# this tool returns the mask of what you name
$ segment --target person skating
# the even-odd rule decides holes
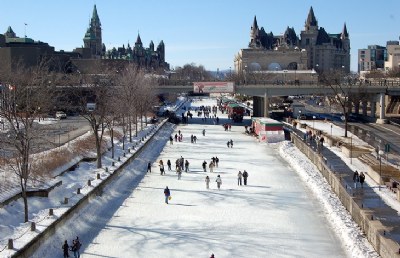
[[[215,258],[214,254],[211,254],[210,258]]]
[[[165,174],[163,161],[161,160],[159,161],[160,173],[161,175]]]
[[[247,185],[247,180],[248,176],[249,176],[247,171],[245,169],[243,173],[242,173],[244,184],[245,185]]]
[[[188,172],[189,170],[189,163],[187,159],[185,162],[185,172]]]
[[[72,242],[74,243],[72,249],[73,247],[74,257],[76,258],[80,258],[80,249],[81,245],[78,235],[75,240]]]
[[[216,167],[218,167],[219,159],[216,155],[215,159],[216,163]]]
[[[65,240],[64,244],[62,246],[63,252],[63,256],[64,258],[68,258],[69,256],[69,246],[67,240]]]
[[[229,149],[230,145],[230,141],[227,142],[227,146]]]
[[[178,179],[179,181],[181,178],[182,172],[181,167],[178,167],[177,171]]]
[[[178,138],[178,135],[176,133],[174,137],[175,138],[175,142],[177,142]]]
[[[231,138],[230,142],[230,146],[232,149],[233,145],[233,140]]]
[[[205,172],[207,172],[206,169],[207,162],[204,160],[202,164],[203,170]]]
[[[150,172],[151,174],[151,164],[149,161],[147,167],[147,172]]]
[[[210,162],[209,166],[210,172],[213,172],[214,164],[213,162]]]
[[[206,132],[204,128],[202,132],[202,133],[204,137]]]
[[[357,182],[359,182],[359,174],[357,170],[356,170],[353,175],[354,188],[357,188]]]
[[[168,168],[168,171],[171,171],[171,162],[168,158],[167,164]]]
[[[360,172],[359,179],[361,186],[361,188],[363,188],[363,184],[365,181],[365,174],[362,172]]]
[[[171,135],[169,139],[170,141],[170,145],[173,145],[173,137]]]
[[[238,176],[238,185],[242,185],[242,179],[243,175],[241,171],[239,171]]]
[[[209,188],[210,179],[209,176],[206,176],[205,180],[206,184],[206,189],[210,189]]]
[[[221,179],[220,175],[218,175],[216,180],[217,184],[217,188],[220,189],[222,183],[222,179]]]
[[[164,190],[165,199],[165,203],[168,204],[169,199],[170,195],[170,191],[167,185],[166,188]]]

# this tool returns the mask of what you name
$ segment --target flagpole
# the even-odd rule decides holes
[[[26,33],[26,29],[27,23],[24,23],[25,27],[24,25],[24,29],[25,39],[27,37]]]

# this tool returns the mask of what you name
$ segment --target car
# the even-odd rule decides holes
[[[57,111],[55,117],[56,115],[56,118],[61,120],[62,119],[66,119],[67,117],[66,113],[62,111]]]

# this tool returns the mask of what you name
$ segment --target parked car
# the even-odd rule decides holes
[[[55,116],[56,116],[57,119],[66,119],[67,117],[66,113],[62,111],[57,111]]]

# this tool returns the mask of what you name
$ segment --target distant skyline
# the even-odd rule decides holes
[[[83,45],[83,37],[88,27],[94,4],[96,4],[103,31],[103,42],[108,49],[134,43],[139,32],[144,46],[148,47],[152,39],[156,46],[163,39],[166,49],[166,61],[173,67],[193,63],[204,66],[208,70],[217,70],[234,69],[233,59],[240,49],[247,48],[250,38],[250,30],[254,17],[257,16],[258,25],[268,32],[272,31],[274,35],[282,34],[288,26],[294,28],[299,37],[310,8],[312,6],[320,27],[324,27],[328,33],[340,33],[345,22],[351,39],[351,71],[357,71],[357,50],[375,44],[385,46],[387,41],[400,39],[400,0],[388,0],[380,2],[370,0],[358,1],[322,1],[314,0],[278,2],[257,0],[243,2],[238,0],[198,1],[177,0],[165,1],[139,1],[75,0],[65,1],[43,0],[39,1],[21,0],[19,1],[6,1],[2,3],[2,15],[0,19],[0,33],[4,33],[10,25],[18,37],[24,37],[25,31],[27,37],[45,42],[59,50],[71,51],[75,48]]]

